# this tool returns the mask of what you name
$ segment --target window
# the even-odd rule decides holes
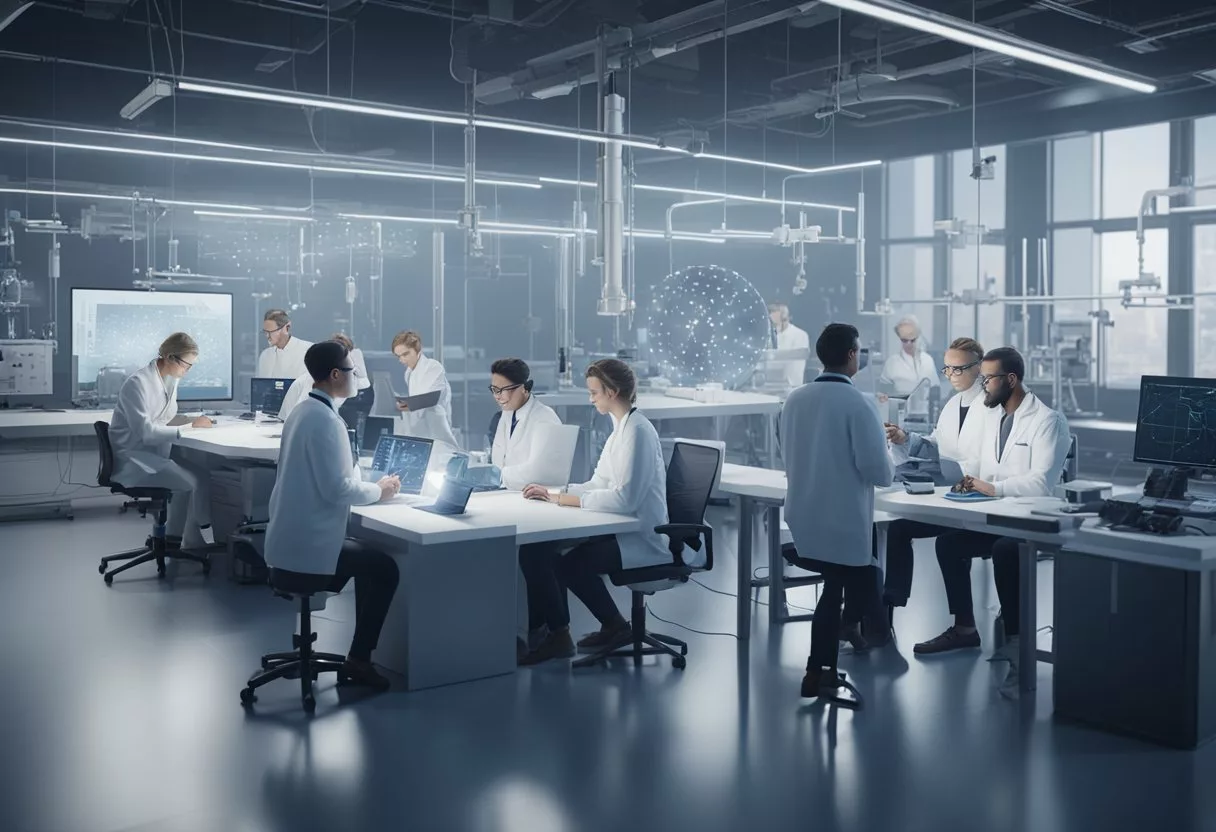
[[[1096,219],[1100,178],[1097,174],[1100,160],[1098,135],[1087,135],[1052,141],[1052,222],[1086,221]]]
[[[1007,163],[1004,146],[981,148],[981,158],[997,156],[994,179],[977,181],[971,178],[974,154],[970,149],[952,153],[951,180],[951,213],[954,218],[965,220],[969,225],[982,225],[988,229],[1003,229],[1005,225],[1005,178]]]
[[[887,296],[894,301],[894,316],[887,318],[889,325],[884,335],[884,350],[887,355],[892,355],[900,348],[893,330],[896,321],[905,316],[912,315],[919,320],[924,341],[922,345],[927,350],[940,352],[941,345],[934,340],[933,313],[934,307],[927,303],[899,303],[899,301],[920,300],[930,300],[938,294],[934,291],[934,250],[931,245],[897,244],[887,247]]]
[[[1087,297],[1094,294],[1095,239],[1092,230],[1088,228],[1054,230],[1052,237],[1051,260],[1052,297],[1068,298]],[[1052,306],[1053,321],[1070,322],[1086,320],[1097,304],[1094,300],[1057,300]]]
[[[951,292],[961,294],[968,290],[988,291],[998,298],[1005,294],[1005,248],[996,244],[951,250]],[[949,337],[943,340],[949,341],[959,337],[973,337],[988,349],[1006,344],[1005,321],[1005,303],[974,305],[955,304],[951,308]]]
[[[1142,375],[1165,374],[1167,367],[1167,310],[1160,308],[1123,308],[1117,300],[1103,301],[1103,306],[1109,310],[1114,327],[1106,329],[1105,334],[1105,387],[1137,390]],[[1119,281],[1135,279],[1137,275],[1138,249],[1135,232],[1102,233],[1099,243],[1099,291],[1104,295],[1119,294]],[[1163,286],[1168,286],[1168,231],[1164,229],[1151,229],[1146,232],[1145,259],[1144,269],[1161,278]]]
[[[1193,375],[1200,377],[1216,377],[1216,297],[1196,297],[1194,316],[1194,350]],[[1216,225],[1201,225],[1193,229],[1194,263],[1194,290],[1199,293],[1216,291]]]
[[[1196,119],[1194,123],[1194,185],[1216,185],[1216,115],[1204,118]],[[1216,189],[1194,193],[1194,205],[1216,205]]]
[[[926,238],[933,237],[935,176],[935,156],[923,156],[913,159],[902,160],[890,163],[887,168],[887,225],[886,238],[893,239]]]
[[[1102,219],[1134,217],[1138,214],[1142,197],[1147,190],[1169,187],[1170,127],[1167,122],[1104,132],[1101,138],[1102,204]],[[1168,210],[1168,200],[1161,199],[1157,211],[1165,214]]]

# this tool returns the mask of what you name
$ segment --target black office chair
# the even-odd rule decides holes
[[[257,700],[255,690],[279,678],[300,679],[303,709],[309,714],[314,713],[316,706],[312,685],[320,673],[337,672],[340,680],[345,657],[340,655],[314,651],[312,646],[317,637],[311,626],[311,611],[323,609],[333,577],[328,575],[301,573],[272,568],[269,572],[269,583],[275,595],[285,599],[299,601],[299,635],[293,635],[293,652],[265,654],[261,660],[262,670],[254,674],[239,695],[243,707],[250,708]]]
[[[169,551],[166,546],[165,533],[168,506],[172,498],[172,493],[169,489],[154,487],[127,487],[113,480],[114,458],[108,434],[109,424],[98,420],[94,425],[99,454],[98,485],[130,498],[123,508],[135,507],[143,516],[148,512],[154,512],[153,532],[143,547],[105,556],[101,560],[97,571],[102,574],[107,585],[112,583],[114,576],[134,567],[150,561],[156,561],[158,577],[164,577],[167,559],[185,560],[201,564],[203,576],[210,574],[210,561],[207,555],[178,551]],[[126,561],[123,565],[107,572],[108,564],[117,561]]]
[[[498,427],[502,419],[503,411],[498,409],[491,418],[487,430],[487,438],[488,446],[492,451]]]
[[[615,657],[633,657],[635,665],[640,665],[644,655],[671,655],[674,668],[683,669],[686,665],[687,644],[679,639],[647,631],[645,597],[688,581],[692,574],[713,569],[712,528],[704,523],[704,515],[721,466],[721,455],[717,447],[677,442],[667,469],[666,487],[669,522],[654,529],[655,533],[667,535],[673,560],[671,564],[625,569],[610,574],[609,578],[615,586],[629,586],[632,592],[631,629],[598,652],[573,663],[574,668],[589,667]],[[695,567],[684,563],[683,551],[686,544],[697,552],[704,544],[706,557],[705,566]]]
[[[1078,439],[1077,434],[1073,433],[1070,436],[1070,444],[1061,477],[1062,483],[1068,483],[1077,479],[1079,472],[1079,462]]]

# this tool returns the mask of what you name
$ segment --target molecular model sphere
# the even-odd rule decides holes
[[[729,388],[746,381],[754,371],[764,349],[772,347],[772,332],[766,304],[754,286],[736,271],[716,266],[691,266],[670,275],[657,287],[650,313],[649,328],[651,348],[662,373],[674,384],[685,386],[719,381]]]

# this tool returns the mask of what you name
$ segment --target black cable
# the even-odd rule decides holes
[[[1183,530],[1191,531],[1203,536],[1209,536],[1208,532],[1199,527],[1191,525],[1186,525],[1182,526]]]
[[[693,633],[710,636],[715,636],[730,637],[739,640],[738,634],[723,632],[698,630],[664,618],[655,613],[648,603],[645,606],[647,613],[658,621],[674,626]]]

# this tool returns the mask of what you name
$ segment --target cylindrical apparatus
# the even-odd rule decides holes
[[[444,317],[443,312],[445,264],[444,253],[444,233],[440,230],[434,230],[432,237],[433,320],[432,324],[434,360],[442,362],[443,358],[444,330]]]
[[[563,236],[558,239],[558,257],[557,326],[559,373],[558,381],[560,389],[570,389],[573,385],[570,363],[571,333],[570,291],[572,258],[572,246],[570,237]]]
[[[603,147],[601,158],[601,225],[597,240],[602,260],[602,289],[597,311],[603,316],[619,316],[629,311],[629,301],[624,292],[624,195],[623,149],[619,142],[608,142]],[[606,133],[614,135],[624,134],[625,99],[615,91],[615,76],[609,76],[603,101],[604,129]]]

